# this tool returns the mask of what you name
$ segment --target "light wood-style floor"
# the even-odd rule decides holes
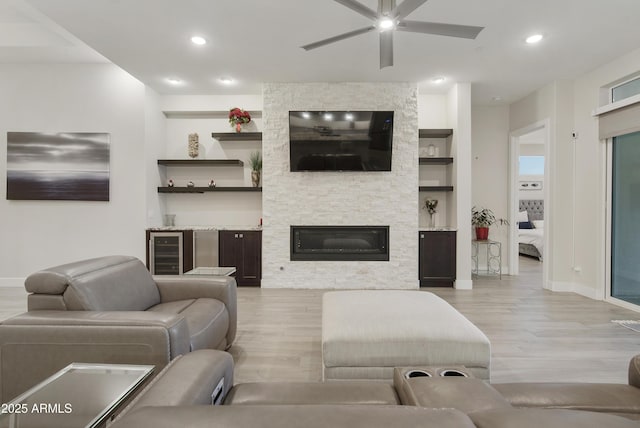
[[[492,346],[492,382],[529,381],[584,381],[626,383],[628,360],[640,351],[640,334],[610,322],[616,319],[640,319],[640,313],[624,309],[604,302],[596,301],[571,293],[552,293],[541,288],[541,264],[534,259],[521,258],[521,276],[481,277],[474,278],[474,289],[469,291],[430,288],[421,290],[434,292],[445,299],[479,327],[490,339]],[[237,338],[230,350],[236,363],[235,382],[288,380],[293,381],[321,380],[321,306],[323,290],[239,288],[238,293],[239,318]],[[17,288],[0,288],[0,320],[26,310],[26,292]]]

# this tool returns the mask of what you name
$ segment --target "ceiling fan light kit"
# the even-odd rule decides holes
[[[396,0],[378,0],[378,8],[377,12],[355,0],[333,0],[373,21],[373,25],[348,32],[302,46],[306,51],[370,32],[377,29],[380,33],[380,69],[393,65],[393,32],[401,31],[471,39],[475,39],[484,27],[471,26],[421,21],[411,21],[403,19],[428,0],[405,0],[396,6]]]

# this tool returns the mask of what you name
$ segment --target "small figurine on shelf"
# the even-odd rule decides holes
[[[187,184],[187,187],[195,187],[195,185],[193,181],[189,181]]]
[[[212,188],[216,187],[216,184],[214,180],[212,179],[211,179],[208,185],[208,187]]]
[[[172,179],[169,179],[167,183],[167,186],[170,187],[174,187],[174,183]]]

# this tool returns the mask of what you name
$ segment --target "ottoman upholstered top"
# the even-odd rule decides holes
[[[340,378],[392,378],[393,367],[436,365],[465,365],[477,377],[488,379],[490,362],[490,342],[483,332],[445,301],[432,293],[419,291],[371,290],[326,292],[323,297],[322,322],[322,346],[324,375],[325,379]]]

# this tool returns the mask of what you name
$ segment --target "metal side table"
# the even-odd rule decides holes
[[[501,242],[487,239],[488,240],[472,240],[472,262],[473,268],[472,273],[479,275],[479,254],[481,250],[481,246],[485,248],[486,254],[487,274],[492,275],[498,275],[501,280],[502,273],[501,250]]]

